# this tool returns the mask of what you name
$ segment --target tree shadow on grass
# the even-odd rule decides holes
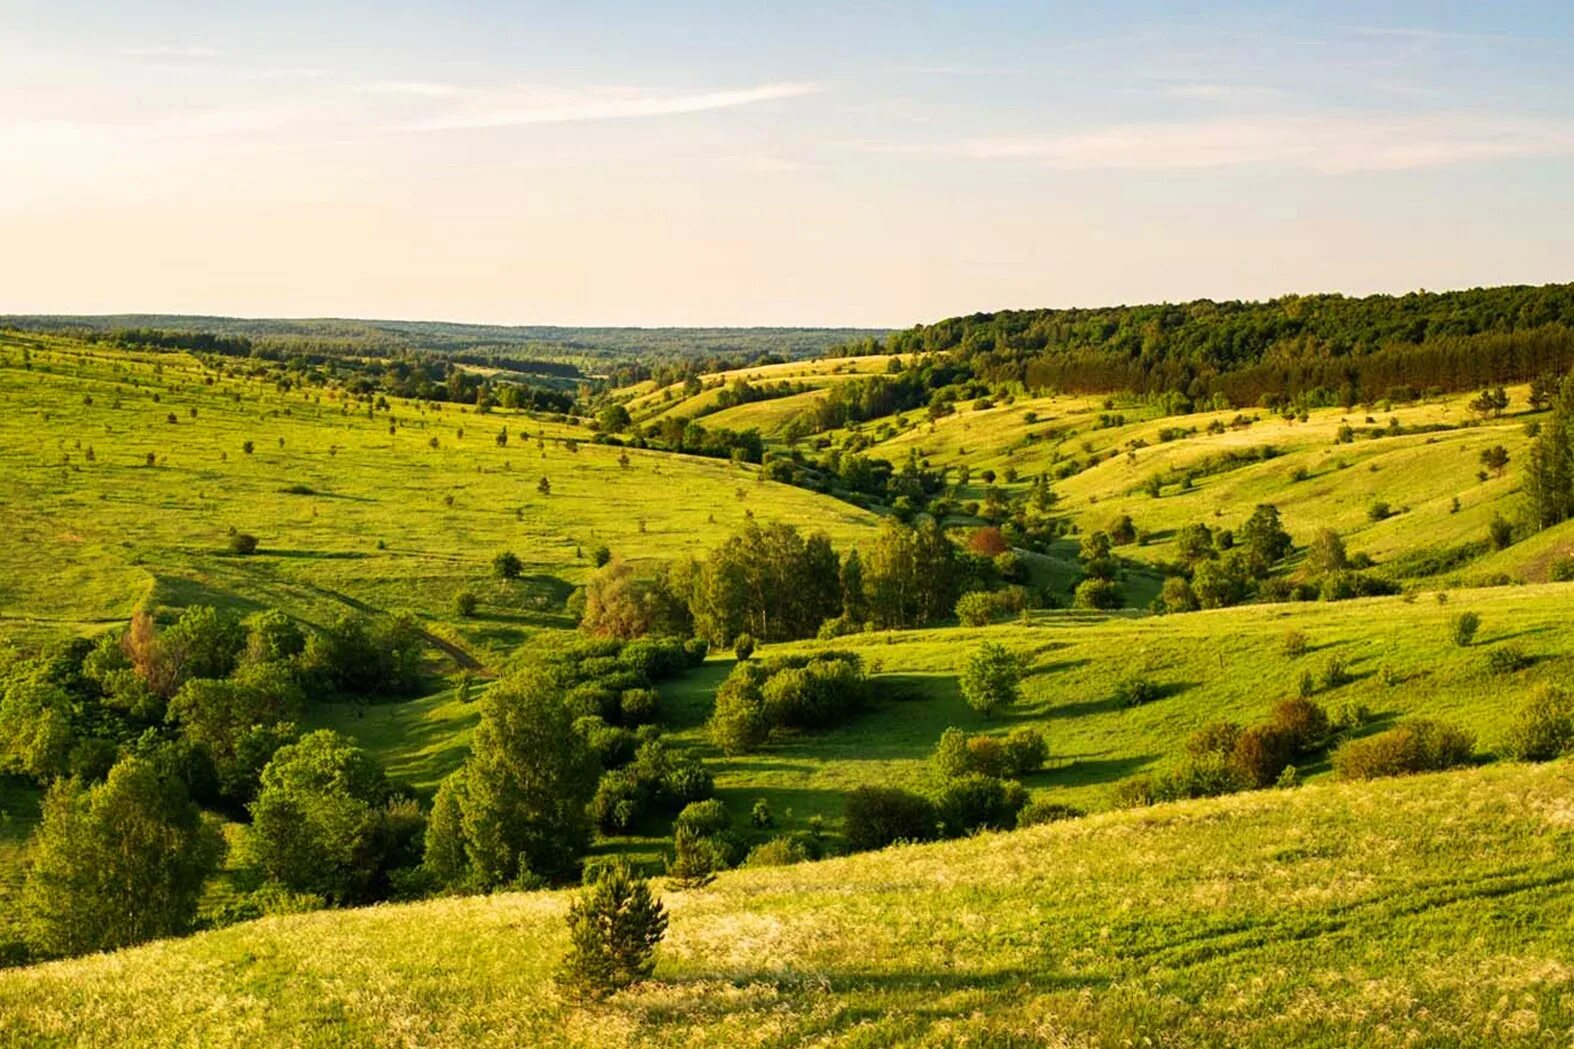
[[[1097,755],[1051,755],[1045,768],[1025,778],[1029,784],[1044,786],[1084,786],[1121,780],[1147,767],[1160,758],[1158,754],[1142,754],[1108,757]]]

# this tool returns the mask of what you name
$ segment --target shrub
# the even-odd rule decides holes
[[[989,593],[982,591],[974,591],[965,594],[956,602],[955,611],[962,625],[972,627],[985,626],[992,622],[994,615],[994,603]]]
[[[1473,742],[1468,733],[1444,723],[1425,719],[1415,719],[1368,738],[1346,742],[1333,753],[1332,762],[1335,775],[1341,779],[1366,779],[1448,769],[1467,763],[1471,758]]]
[[[1027,803],[1026,791],[1018,783],[974,773],[949,781],[934,802],[936,821],[945,836],[956,837],[987,829],[1008,830],[1015,826],[1017,814]]]
[[[1505,755],[1516,760],[1543,761],[1574,751],[1574,696],[1560,688],[1546,686],[1537,691],[1516,713],[1507,730],[1500,748]]]
[[[768,801],[764,798],[759,798],[754,801],[750,815],[750,823],[757,828],[767,828],[773,826],[775,821]]]
[[[1301,657],[1309,650],[1309,641],[1306,634],[1298,630],[1290,630],[1285,634],[1281,644],[1281,650],[1286,657],[1294,659]]]
[[[1017,815],[1017,827],[1022,828],[1042,824],[1080,818],[1086,814],[1079,808],[1059,803],[1037,800],[1026,805]]]
[[[633,758],[636,745],[635,734],[626,728],[609,725],[599,716],[581,716],[574,721],[574,728],[596,756],[602,768],[610,770],[628,764]]]
[[[751,664],[743,664],[731,674],[717,691],[712,715],[709,722],[709,733],[713,742],[728,755],[745,754],[763,744],[769,736],[771,726],[766,713],[761,687],[766,677],[763,671]]]
[[[1325,689],[1334,689],[1349,683],[1352,679],[1347,667],[1343,660],[1337,657],[1330,657],[1325,663],[1320,674],[1320,684]]]
[[[1048,756],[1048,746],[1044,736],[1040,731],[1026,726],[1012,730],[1006,737],[1003,743],[1006,759],[1006,772],[1017,777],[1040,770]]]
[[[650,797],[650,787],[628,768],[607,771],[600,779],[588,808],[599,829],[606,834],[624,833],[630,830],[647,805]]]
[[[635,725],[646,724],[658,720],[660,699],[658,692],[653,689],[643,688],[633,688],[622,691],[619,701],[619,709],[624,724]]]
[[[618,661],[631,671],[651,681],[657,681],[677,675],[691,664],[691,657],[684,641],[677,638],[639,638],[626,643],[618,654]]]
[[[1139,674],[1130,674],[1117,681],[1113,695],[1116,702],[1123,707],[1135,707],[1158,699],[1162,693],[1160,686],[1151,680]]]
[[[1500,514],[1495,514],[1488,526],[1489,540],[1493,548],[1497,550],[1504,550],[1513,543],[1513,525]]]
[[[727,867],[724,845],[716,839],[686,826],[675,826],[673,853],[666,865],[668,877],[674,886],[680,888],[700,888],[712,881],[716,872]]]
[[[1282,700],[1274,706],[1270,716],[1270,725],[1286,734],[1295,752],[1304,754],[1321,748],[1326,742],[1330,729],[1329,719],[1325,710],[1317,703],[1305,697],[1293,697]]]
[[[901,841],[926,841],[935,838],[935,808],[929,800],[919,795],[896,788],[867,786],[854,789],[847,797],[844,821],[844,833],[851,848],[861,851],[879,849]]]
[[[247,556],[256,552],[259,544],[258,538],[253,534],[242,532],[235,532],[229,536],[227,545],[230,553],[239,556]]]
[[[567,920],[570,934],[570,949],[557,979],[574,996],[600,998],[650,976],[654,969],[654,954],[666,931],[668,918],[660,901],[652,895],[648,881],[635,876],[627,861],[619,860],[596,869],[593,877],[571,904]]]
[[[733,648],[735,658],[739,661],[746,661],[752,657],[756,647],[756,642],[752,635],[743,632],[734,639]]]
[[[819,859],[821,851],[818,843],[811,835],[799,833],[778,836],[756,846],[747,854],[746,865],[751,867],[784,866]]]
[[[510,551],[505,551],[496,555],[492,562],[493,574],[501,579],[510,580],[519,578],[523,570],[523,564],[519,557]]]
[[[1117,583],[1107,579],[1094,578],[1085,580],[1076,587],[1073,599],[1073,606],[1078,609],[1099,610],[1112,610],[1120,608],[1122,604],[1122,596]]]
[[[1290,762],[1296,749],[1296,740],[1292,732],[1277,724],[1253,726],[1242,732],[1231,755],[1230,763],[1248,780],[1250,786],[1261,788],[1273,785]]]
[[[674,828],[685,828],[694,833],[704,836],[714,835],[727,829],[730,824],[730,818],[725,805],[720,799],[712,798],[701,801],[691,802],[684,807],[674,822]]]
[[[1574,556],[1562,556],[1553,560],[1549,572],[1550,580],[1556,582],[1565,582],[1574,581]]]
[[[1020,698],[1021,665],[1017,657],[1001,645],[984,641],[967,661],[960,676],[960,685],[963,698],[972,709],[987,716],[1002,706],[1008,705]]]
[[[1517,644],[1503,644],[1492,649],[1487,653],[1486,664],[1488,672],[1495,675],[1503,675],[1517,672],[1530,666],[1533,660]]]
[[[684,640],[683,645],[684,654],[690,667],[698,667],[704,663],[709,653],[709,642],[703,638],[689,638]]]
[[[1164,581],[1159,597],[1159,604],[1163,611],[1170,613],[1181,613],[1195,611],[1201,607],[1200,602],[1189,580],[1180,576],[1171,576]]]
[[[459,616],[469,618],[474,616],[478,607],[478,599],[476,594],[469,590],[461,590],[454,595],[454,609]]]
[[[605,566],[612,560],[612,553],[606,544],[599,544],[592,549],[590,556],[593,565],[598,568]]]
[[[1480,627],[1480,616],[1471,610],[1457,614],[1451,621],[1451,636],[1454,644],[1460,647],[1469,647]]]
[[[1216,721],[1195,732],[1187,740],[1184,748],[1190,757],[1196,758],[1210,755],[1219,756],[1229,756],[1233,754],[1243,730],[1239,724],[1227,721]]]
[[[972,756],[969,750],[967,732],[952,725],[943,731],[931,759],[937,771],[942,777],[949,778],[959,777],[972,771]]]
[[[766,665],[772,672],[761,688],[767,718],[772,727],[815,728],[837,723],[864,706],[868,699],[868,681],[857,656],[845,653],[820,653],[800,666],[780,666],[772,661]]]
[[[1251,780],[1234,760],[1217,754],[1186,759],[1152,779],[1149,790],[1152,802],[1208,797],[1237,792],[1253,785]],[[1248,730],[1243,739],[1254,730]]]

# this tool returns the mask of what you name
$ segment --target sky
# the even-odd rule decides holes
[[[1574,4],[792,3],[301,2],[0,0],[0,313],[176,312],[246,316],[340,316],[573,325],[906,325],[974,311],[1336,291],[1351,294],[1574,280]]]

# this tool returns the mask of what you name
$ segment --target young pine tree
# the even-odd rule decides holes
[[[635,876],[627,861],[620,860],[599,869],[571,905],[568,917],[570,948],[558,976],[559,984],[574,997],[601,998],[649,977],[654,969],[656,948],[663,938],[669,921],[662,903],[652,894],[648,880]]]

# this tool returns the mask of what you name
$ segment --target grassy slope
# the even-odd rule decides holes
[[[1053,754],[1049,768],[1025,779],[1036,795],[1092,810],[1106,808],[1117,781],[1158,767],[1179,751],[1186,735],[1213,720],[1261,721],[1275,702],[1297,691],[1302,673],[1320,674],[1331,659],[1343,660],[1354,680],[1315,696],[1332,711],[1348,701],[1367,705],[1377,729],[1409,716],[1442,717],[1477,733],[1480,750],[1490,754],[1512,712],[1539,683],[1574,677],[1574,623],[1567,615],[1574,584],[1454,591],[1446,604],[1428,594],[1410,603],[1400,598],[1239,608],[1159,618],[1063,612],[1036,612],[1028,623],[859,635],[828,642],[762,648],[761,655],[826,646],[857,651],[906,699],[887,701],[839,728],[777,740],[756,754],[728,758],[710,746],[704,728],[716,689],[732,667],[730,658],[715,657],[698,671],[661,686],[666,721],[674,739],[699,748],[716,775],[718,792],[740,820],[756,798],[766,798],[784,828],[803,828],[817,815],[835,832],[841,821],[845,791],[864,784],[892,784],[921,790],[930,785],[929,756],[944,729],[954,724],[973,732],[1005,732],[1024,723],[1045,731]],[[401,704],[318,708],[310,723],[340,728],[368,746],[400,778],[428,790],[459,762],[476,712],[445,695]],[[1001,642],[1028,661],[1023,702],[989,720],[973,712],[960,698],[956,680],[961,662],[985,639]],[[1164,698],[1134,710],[1121,707],[1112,697],[1117,682],[1137,672],[1162,685]],[[1487,651],[1514,643],[1536,661],[1529,669],[1502,677],[1486,671]],[[1483,618],[1476,644],[1461,650],[1449,638],[1450,618],[1468,608]],[[1311,651],[1297,659],[1283,655],[1283,637],[1292,629],[1306,634]],[[646,855],[657,846],[648,837],[611,843]],[[1325,761],[1300,770],[1314,781],[1328,774]],[[1397,684],[1383,684],[1377,670],[1386,663],[1398,674]]]
[[[143,357],[88,350],[59,340],[33,340],[32,369],[24,371],[17,342],[0,338],[0,515],[8,524],[0,543],[0,630],[22,640],[122,619],[144,596],[169,605],[209,602],[249,609],[269,603],[316,621],[345,606],[415,610],[482,658],[507,650],[537,627],[570,625],[560,608],[569,585],[589,569],[585,554],[600,542],[636,561],[702,552],[752,515],[814,524],[841,544],[871,534],[875,516],[827,497],[758,479],[754,471],[721,461],[630,450],[630,467],[619,466],[619,449],[584,443],[573,453],[555,439],[591,436],[582,429],[501,412],[486,416],[393,403],[399,429],[390,435],[388,414],[343,413],[322,391],[282,393],[251,380],[222,378],[209,387],[195,363],[182,356]],[[508,585],[489,579],[489,559],[503,548],[516,550],[526,564],[524,580]],[[244,560],[224,554],[229,526],[259,535],[262,552]],[[466,586],[480,594],[483,613],[469,622],[452,615],[452,595]],[[504,425],[513,437],[504,448],[493,439]],[[552,481],[549,497],[536,491],[542,474]],[[305,485],[315,494],[288,494],[292,485]],[[148,451],[161,457],[158,467],[144,465]]]
[[[902,848],[817,864],[725,874],[705,890],[667,894],[672,919],[654,981],[597,1006],[575,1006],[556,995],[548,976],[565,946],[563,893],[514,895],[272,919],[130,951],[0,973],[0,1042],[31,1045],[180,1044],[651,1046],[1015,1046],[1036,1045],[1429,1046],[1566,1044],[1574,1027],[1573,767],[1564,762],[1175,804],[942,845]]]

